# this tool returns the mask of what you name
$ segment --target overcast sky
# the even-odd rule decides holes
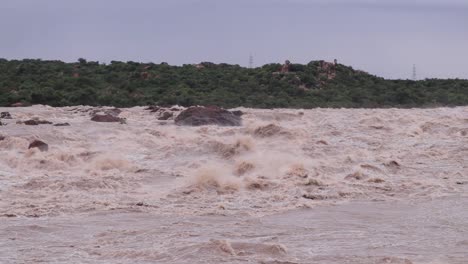
[[[322,59],[330,61],[336,58],[341,63],[387,78],[411,78],[413,65],[416,64],[418,78],[468,78],[468,0],[258,0],[125,0],[0,0],[0,57],[11,59],[35,58],[74,61],[81,57],[107,63],[113,60],[165,63],[180,65],[204,61],[223,62],[247,66],[250,52],[253,56],[255,66],[288,59],[292,62],[301,63]]]

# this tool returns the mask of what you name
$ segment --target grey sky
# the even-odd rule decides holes
[[[0,57],[11,59],[36,58],[75,61],[80,57],[105,62],[116,60],[179,64],[207,61],[247,65],[249,53],[253,53],[255,66],[273,62],[282,62],[286,59],[300,63],[323,59],[331,61],[336,58],[339,62],[388,78],[411,78],[412,64],[417,64],[418,78],[468,78],[468,0],[272,0],[169,0],[165,1],[151,0],[0,0]]]

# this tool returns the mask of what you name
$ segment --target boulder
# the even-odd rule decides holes
[[[6,138],[4,136],[0,135],[0,141],[2,141]]]
[[[28,149],[35,148],[37,148],[41,151],[48,151],[48,144],[47,144],[44,142],[39,140],[35,140],[29,145]]]
[[[239,116],[239,117],[243,115],[244,113],[242,111],[238,110],[233,110],[235,111],[231,111],[231,114],[232,112],[235,116]]]
[[[287,136],[291,134],[290,133],[281,127],[274,124],[270,124],[268,125],[259,127],[254,130],[254,134],[255,136],[264,138],[268,137],[272,137],[278,135],[283,135]]]
[[[95,114],[91,119],[92,121],[99,122],[116,122],[125,123],[124,119],[118,117],[110,114]]]
[[[5,119],[12,119],[12,117],[10,113],[8,112],[1,112],[0,114],[0,118]]]
[[[23,124],[28,125],[38,125],[38,122],[35,120],[28,120],[23,122],[25,123]]]
[[[107,114],[114,116],[118,116],[122,111],[121,109],[115,108],[110,108],[112,109],[108,109],[104,110],[104,113]]]
[[[92,116],[94,116],[98,114],[107,115],[109,115],[117,117],[117,116],[123,111],[117,108],[110,108],[108,109],[98,108],[96,109],[92,109],[89,114]]]
[[[173,113],[171,112],[165,112],[157,119],[160,120],[168,120],[169,118],[173,117]]]
[[[161,109],[159,108],[161,107],[152,105],[147,107],[143,110],[149,110],[151,112],[156,112]]]
[[[288,60],[286,60],[284,64],[282,66],[280,70],[281,73],[289,73],[290,71],[290,61]]]
[[[24,120],[24,124],[27,125],[33,125],[48,124],[52,124],[52,122],[45,120],[40,120],[33,119],[25,121]]]
[[[183,111],[175,118],[175,122],[177,125],[194,126],[210,125],[231,126],[241,126],[241,118],[226,110],[215,106],[211,106],[209,107],[191,107]]]
[[[52,125],[54,126],[70,126],[70,124],[68,123],[58,123],[56,124]]]

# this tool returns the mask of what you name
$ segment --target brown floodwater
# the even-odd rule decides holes
[[[38,218],[13,218],[3,219],[0,225],[0,263],[383,263],[467,263],[468,255],[468,197],[447,197],[429,201],[413,203],[393,202],[353,202],[348,204],[297,210],[261,217],[239,216],[167,216],[144,212],[112,212]]]
[[[110,109],[83,106],[56,108],[39,105],[25,108],[0,108],[11,113],[13,119],[3,119],[0,128],[0,252],[0,263],[421,263],[468,263],[468,107],[421,109],[321,109],[305,110],[283,109],[264,110],[239,108],[244,112],[242,127],[186,127],[174,125],[173,120],[161,121],[157,119],[160,113],[152,113],[140,107],[123,109],[119,116],[126,119],[126,123],[97,123],[89,120],[93,113]],[[22,123],[30,118],[71,125],[57,127],[50,124],[29,126]],[[49,151],[28,148],[28,144],[37,139],[47,142]]]

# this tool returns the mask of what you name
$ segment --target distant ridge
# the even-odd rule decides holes
[[[217,64],[208,62],[179,66],[172,66],[166,63],[161,64],[113,61],[107,65],[81,59],[73,63],[32,59],[16,60],[0,59],[0,106],[8,106],[19,103],[28,104],[45,104],[53,106],[84,105],[110,105],[122,107],[153,104],[164,105],[217,105],[222,107],[287,108],[342,107],[352,108],[361,107],[371,108],[386,107],[420,107],[468,105],[468,80],[452,79],[428,79],[419,81],[407,80],[387,80],[336,62],[312,61],[307,64],[298,64],[287,61],[283,64],[273,63],[254,68],[247,68],[223,63]]]

